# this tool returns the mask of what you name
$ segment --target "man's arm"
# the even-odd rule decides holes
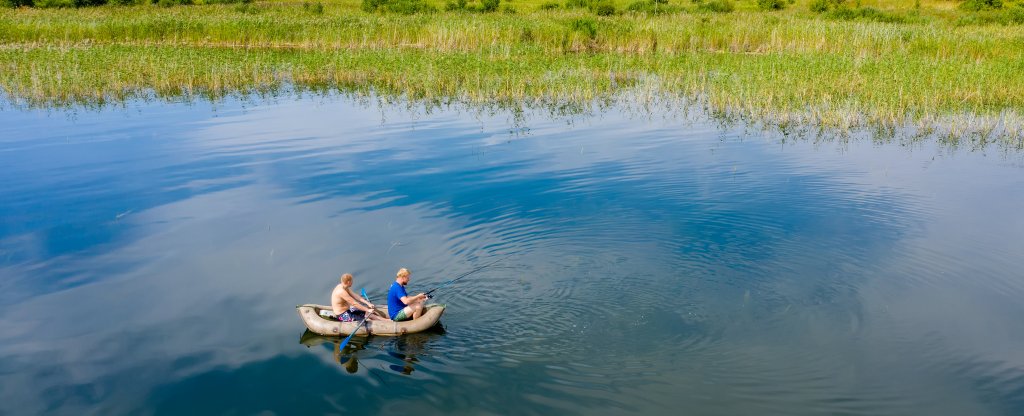
[[[415,296],[404,296],[400,298],[403,304],[408,305],[409,305],[416,302],[420,300],[426,299],[426,295],[425,293],[421,293]]]
[[[349,290],[349,295],[353,297],[359,303],[366,305],[367,308],[371,309],[375,309],[376,307],[375,305],[371,303],[368,299],[361,297],[363,296],[358,296],[354,293],[350,291]]]
[[[361,302],[353,298],[353,296],[346,290],[341,293],[341,295],[346,301],[349,305],[354,307],[367,313],[370,309],[369,307],[363,306]]]
[[[371,309],[375,309],[377,307],[367,299],[360,297],[359,296],[359,301],[367,307]]]

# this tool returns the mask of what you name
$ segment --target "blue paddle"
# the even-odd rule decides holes
[[[339,347],[339,351],[344,349],[347,345],[353,336],[357,333],[359,329],[369,321],[369,312],[364,317],[364,318],[360,323],[341,343]],[[365,288],[361,289],[361,293],[364,299],[368,299]]]

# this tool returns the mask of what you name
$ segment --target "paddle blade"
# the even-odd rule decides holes
[[[339,347],[339,350],[343,350],[347,345],[358,329],[357,327],[357,330],[349,334],[341,343]]]
[[[339,350],[344,349],[351,339],[368,320],[369,319],[363,319],[363,320],[349,335],[349,336],[344,339],[340,345]]]
[[[361,288],[361,294],[363,298],[368,300],[368,296],[366,290],[365,292],[365,288]]]

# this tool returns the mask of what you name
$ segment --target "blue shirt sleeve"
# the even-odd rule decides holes
[[[388,313],[390,318],[393,319],[406,306],[400,299],[408,295],[404,287],[396,282],[394,282],[390,288],[388,294]]]

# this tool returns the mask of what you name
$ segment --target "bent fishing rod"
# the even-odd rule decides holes
[[[502,260],[504,260],[507,256],[498,259],[494,261],[478,267],[444,283],[426,292],[425,293],[429,298],[432,292],[447,286],[463,278],[480,271],[497,263]]]

